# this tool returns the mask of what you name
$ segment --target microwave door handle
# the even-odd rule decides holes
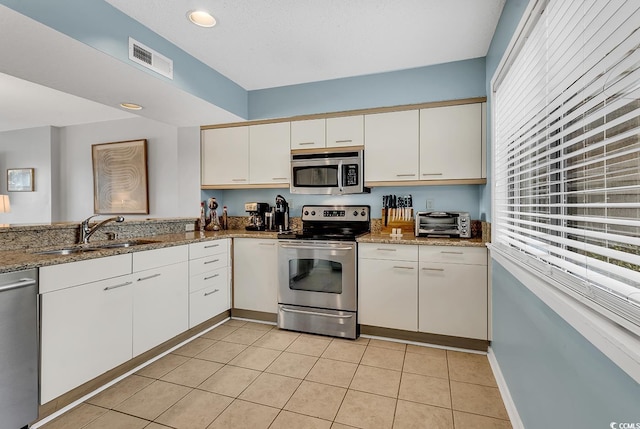
[[[339,160],[338,163],[338,176],[337,176],[339,192],[342,193],[344,192],[343,184],[342,171],[342,160]]]

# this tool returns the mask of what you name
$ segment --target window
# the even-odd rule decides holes
[[[627,328],[640,334],[640,27],[640,4],[636,1],[604,1],[551,0],[539,1],[537,19],[528,27],[508,65],[499,75],[494,87],[494,228],[493,244],[552,279],[566,291]]]

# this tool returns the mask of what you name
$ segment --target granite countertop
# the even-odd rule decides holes
[[[377,233],[373,233],[362,236],[357,239],[357,242],[362,243],[374,243],[395,244],[418,245],[445,246],[468,247],[484,247],[486,244],[481,237],[473,238],[447,238],[417,237],[411,232],[405,232],[400,238],[392,237],[388,234]]]
[[[87,247],[88,246],[75,244],[55,247],[47,247],[0,251],[0,273],[8,272],[79,261],[174,246],[204,241],[226,238],[242,238],[277,239],[277,232],[247,231],[243,229],[235,229],[237,230],[193,232],[136,237],[135,240],[150,240],[152,243],[119,248],[110,248],[65,255],[55,254],[39,254],[35,252],[61,248]],[[361,243],[373,243],[452,246],[475,247],[483,247],[486,243],[480,238],[463,239],[453,238],[436,238],[416,237],[411,233],[406,233],[400,238],[391,238],[389,234],[371,233],[358,238],[357,241]],[[91,242],[90,245],[110,244],[128,240],[117,240],[113,241],[99,241]]]
[[[264,232],[240,230],[227,230],[225,231],[208,231],[202,232],[198,231],[176,234],[154,235],[125,240],[105,241],[92,241],[89,246],[76,244],[52,247],[47,247],[0,251],[0,273],[22,270],[91,259],[148,250],[226,238],[265,238],[274,239],[278,236],[276,232]],[[131,240],[148,240],[154,242],[147,244],[143,244],[127,247],[103,249],[66,255],[54,254],[39,254],[35,252],[64,248],[87,247],[122,242]]]

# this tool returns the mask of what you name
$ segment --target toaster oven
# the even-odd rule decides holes
[[[446,237],[471,238],[471,222],[469,212],[459,212],[453,211],[449,212],[437,211],[430,212],[417,212],[415,216],[415,236],[432,237]]]

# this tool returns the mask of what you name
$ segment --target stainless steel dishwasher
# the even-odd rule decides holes
[[[39,397],[38,384],[39,341],[38,336],[38,309],[37,304],[38,284],[37,269],[0,274],[0,429],[16,429],[26,427],[37,418]]]

